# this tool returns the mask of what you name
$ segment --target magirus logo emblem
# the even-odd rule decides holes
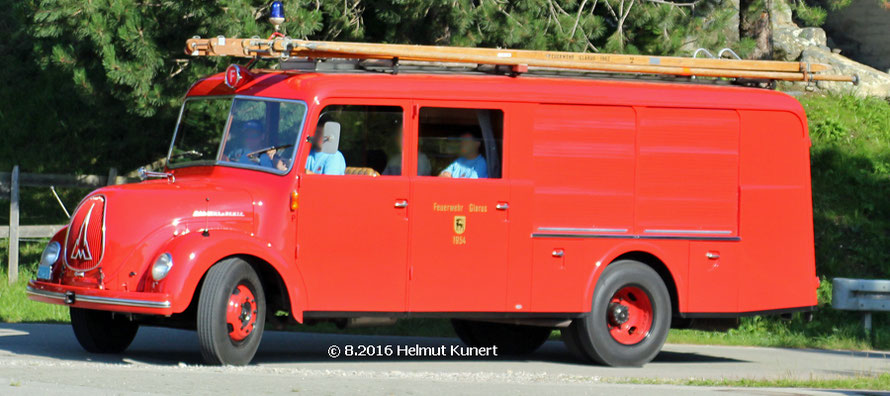
[[[87,239],[89,224],[93,209],[95,208],[95,203],[93,203],[83,220],[77,236],[75,240],[70,259],[75,260],[92,261],[92,256]]]

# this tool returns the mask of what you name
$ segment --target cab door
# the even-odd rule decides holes
[[[297,224],[298,236],[297,260],[307,291],[307,311],[404,311],[406,307],[406,262],[408,242],[408,215],[409,181],[402,170],[404,161],[401,151],[406,103],[398,101],[323,101],[315,118],[316,131],[310,130],[307,135],[328,133],[325,124],[336,123],[339,133],[337,150],[345,160],[345,173],[333,168],[335,174],[322,174],[326,169],[320,166],[311,168],[315,175],[305,171],[309,147],[303,148],[298,195]]]
[[[409,310],[417,312],[452,311],[501,311],[505,309],[507,278],[507,246],[510,211],[509,187],[502,174],[504,153],[504,111],[495,106],[457,105],[445,102],[420,102],[415,105],[416,144],[409,205],[411,224],[409,279],[408,291]],[[463,163],[478,164],[480,156],[485,160],[484,177],[479,177],[481,172],[468,172],[468,167],[451,167],[460,157],[465,157]],[[446,168],[453,171],[452,177],[439,177]]]

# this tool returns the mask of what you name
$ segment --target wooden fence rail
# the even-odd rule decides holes
[[[50,238],[65,225],[19,225],[18,238]],[[6,238],[10,237],[10,226],[0,226],[0,239]]]
[[[110,169],[107,176],[95,175],[73,175],[51,174],[20,173],[19,166],[15,165],[12,172],[0,172],[0,193],[10,195],[10,226],[0,226],[0,238],[8,238],[9,245],[8,266],[8,282],[11,284],[16,282],[18,278],[19,250],[19,238],[48,238],[53,236],[63,225],[48,225],[20,226],[20,206],[19,191],[21,187],[48,187],[52,186],[66,188],[97,188],[108,185],[130,183],[138,180],[120,176],[115,168]]]

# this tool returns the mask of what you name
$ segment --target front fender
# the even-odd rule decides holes
[[[198,232],[192,233],[175,238],[162,250],[171,254],[174,264],[168,276],[157,285],[157,291],[169,293],[173,296],[172,307],[174,313],[183,312],[189,305],[203,276],[214,264],[227,257],[238,255],[244,255],[256,257],[270,264],[280,275],[286,288],[294,318],[298,321],[302,321],[302,311],[305,306],[305,289],[302,276],[296,266],[284,258],[279,251],[271,247],[270,243],[244,233],[233,230],[211,230],[208,237]]]

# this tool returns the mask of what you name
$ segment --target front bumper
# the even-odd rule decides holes
[[[169,315],[173,313],[169,294],[134,292],[112,291],[69,286],[35,280],[31,280],[28,284],[26,289],[28,296],[31,300],[80,308],[120,312],[144,314]]]

